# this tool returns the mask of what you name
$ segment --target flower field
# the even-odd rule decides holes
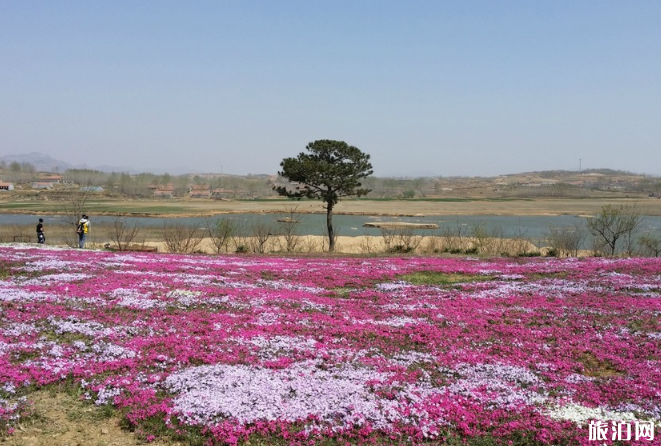
[[[413,257],[259,257],[144,254],[11,246],[0,246],[0,436],[7,435],[28,411],[30,391],[65,382],[78,388],[91,404],[116,406],[129,426],[147,440],[161,436],[201,444],[438,444],[588,445],[605,444],[658,445],[661,409],[661,259],[492,259]],[[597,430],[594,420],[608,421]]]

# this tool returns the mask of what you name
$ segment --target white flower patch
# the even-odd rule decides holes
[[[1,390],[7,394],[12,394],[16,393],[16,388],[15,384],[11,382],[8,382],[6,383],[0,387]]]
[[[272,289],[285,290],[297,291],[301,291],[312,294],[319,294],[326,291],[324,288],[306,286],[288,282],[271,280],[258,280],[256,283],[260,286],[264,286]]]
[[[49,315],[48,321],[57,334],[72,333],[77,333],[92,337],[100,336],[106,336],[114,334],[114,330],[111,328],[107,328],[95,321],[85,322],[79,321],[72,317],[65,320],[59,319]]]
[[[59,273],[55,274],[48,274],[44,275],[34,278],[22,282],[23,285],[42,285],[46,282],[69,283],[76,282],[80,282],[88,279],[94,277],[94,276],[90,274],[78,273]]]
[[[105,405],[113,402],[114,398],[122,393],[121,389],[110,386],[104,386],[97,390],[97,399],[94,401],[95,405]]]
[[[263,359],[270,359],[289,354],[296,351],[313,351],[317,343],[314,339],[306,338],[299,336],[276,336],[269,338],[261,336],[257,336],[248,340],[240,339],[236,339],[241,343],[247,343],[259,347],[259,357]]]
[[[329,307],[328,305],[316,303],[308,300],[303,300],[301,303],[301,310],[310,310],[315,311],[324,312],[328,311]]]
[[[279,315],[275,313],[262,313],[263,314],[260,314],[258,319],[255,323],[256,325],[265,326],[277,324],[279,319]]]
[[[422,323],[427,323],[426,319],[422,318],[413,318],[405,316],[395,316],[397,317],[392,317],[385,320],[377,321],[372,320],[368,322],[375,325],[384,325],[394,327],[404,327],[408,325],[416,325]]]
[[[465,294],[463,298],[469,299],[474,298],[507,298],[516,295],[532,294],[558,298],[563,298],[569,295],[576,295],[591,292],[600,292],[604,290],[601,287],[588,285],[560,279],[555,279],[533,283],[511,282],[489,282],[482,286],[486,286],[489,288],[481,288],[476,285],[475,290]]]
[[[33,271],[56,270],[70,270],[72,266],[72,263],[67,261],[56,259],[40,259],[27,263],[21,270],[28,271]]]
[[[38,332],[38,328],[32,324],[20,323],[13,323],[4,329],[0,329],[0,333],[4,334],[6,336],[13,336],[18,337],[32,334]]]
[[[150,298],[151,297],[141,295],[137,292],[133,292],[133,294],[131,295],[122,296],[117,303],[117,305],[135,309],[140,309],[165,308],[167,305],[167,303],[159,300]]]
[[[102,362],[110,362],[119,359],[128,359],[136,357],[137,353],[134,351],[118,345],[104,342],[97,342],[90,347],[92,351],[97,354],[97,361]]]
[[[503,364],[459,364],[456,370],[463,375],[484,378],[500,379],[511,382],[516,382],[528,385],[539,383],[540,379],[529,369],[522,367]]]
[[[525,276],[521,274],[501,274],[498,278],[501,280],[511,281],[520,280],[524,278],[525,278]]]
[[[410,288],[413,286],[409,282],[403,281],[396,281],[394,282],[387,282],[378,284],[374,287],[379,291],[388,292],[397,291]]]
[[[397,402],[388,400],[382,400],[372,393],[366,383],[386,380],[388,375],[371,370],[345,365],[329,370],[320,370],[313,361],[307,361],[282,370],[273,370],[251,366],[221,364],[191,368],[170,376],[164,381],[168,390],[178,395],[174,398],[174,411],[184,423],[195,425],[212,423],[224,418],[233,418],[242,423],[252,423],[258,421],[281,421],[292,422],[305,420],[310,417],[316,417],[322,424],[341,429],[370,422],[377,429],[390,430],[393,422],[398,418]]]
[[[8,284],[4,284],[0,281],[0,301],[9,302],[16,302],[43,301],[49,299],[50,295],[43,292],[28,291],[18,288],[16,288]]]
[[[193,291],[182,289],[177,289],[171,291],[166,294],[166,297],[177,300],[176,301],[180,304],[185,307],[193,306],[200,303],[199,295],[200,297],[203,293],[199,291]]]
[[[170,275],[173,281],[182,282],[186,285],[206,285],[210,283],[212,278],[204,275],[199,275],[187,273],[176,274]]]
[[[599,407],[595,408],[591,408],[572,403],[565,405],[552,408],[546,412],[551,418],[561,420],[569,420],[581,426],[591,419],[598,420],[633,422],[639,419],[631,412],[622,412],[614,411]]]
[[[651,404],[651,407],[646,408],[634,403],[622,403],[615,407],[614,410],[621,413],[625,412],[629,412],[641,415],[645,415],[648,419],[652,419],[656,420],[657,426],[661,427],[661,404],[657,398],[657,404]],[[658,391],[656,396],[661,396]]]
[[[421,302],[413,304],[406,304],[396,303],[383,305],[381,308],[385,310],[392,311],[406,311],[408,312],[422,310],[437,310],[439,306],[425,302]]]
[[[574,373],[567,375],[566,379],[565,377],[565,382],[573,384],[578,384],[580,383],[594,381],[593,377],[586,376]]]
[[[432,363],[436,362],[436,358],[433,355],[426,353],[414,351],[409,351],[397,354],[392,357],[391,362],[398,365],[407,367],[413,364],[420,363]]]
[[[535,392],[523,388],[522,385],[539,384],[540,380],[530,370],[520,367],[501,364],[460,364],[456,370],[462,377],[447,387],[449,393],[469,397],[482,402],[488,406],[494,406],[502,408],[513,408],[521,404],[534,405],[543,403],[548,398]]]
[[[481,275],[488,276],[497,275],[502,274],[502,271],[494,269],[493,269],[483,268],[485,269],[478,270],[477,273]],[[472,260],[471,258],[467,258],[467,260]],[[490,266],[488,264],[484,266]]]

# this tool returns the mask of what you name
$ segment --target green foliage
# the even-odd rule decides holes
[[[298,185],[295,190],[291,190],[284,186],[273,187],[275,191],[282,196],[298,199],[302,198],[319,199],[326,203],[329,244],[329,250],[333,251],[335,242],[332,224],[332,208],[342,197],[353,196],[361,197],[368,194],[370,189],[362,188],[361,180],[367,177],[373,173],[369,155],[364,153],[354,146],[349,146],[346,142],[330,140],[317,140],[307,145],[306,149],[309,153],[301,152],[296,158],[285,158],[281,163],[282,170],[279,175]]]
[[[365,154],[355,147],[341,141],[325,140],[319,140],[308,144],[306,148],[310,153],[301,152],[296,158],[285,158],[281,163],[282,171],[278,173],[292,182],[301,183],[294,192],[283,187],[276,187],[275,190],[281,195],[293,198],[304,198],[320,199],[332,206],[342,197],[349,196],[362,196],[368,194],[370,189],[361,189],[360,180],[373,173],[369,155]]]
[[[529,252],[522,252],[517,254],[517,257],[539,257],[541,256],[541,252],[539,251],[533,251]]]
[[[4,279],[10,277],[12,273],[12,268],[14,264],[8,261],[4,260],[0,260],[0,279]]]
[[[457,273],[446,273],[434,271],[420,271],[400,276],[401,279],[416,285],[452,285],[458,283],[464,283],[489,281],[494,278],[490,276],[480,275],[473,275]]]
[[[414,248],[413,247],[400,244],[387,248],[386,252],[389,253],[400,253],[402,254],[409,253],[413,252]]]
[[[250,251],[250,249],[245,245],[238,245],[235,250],[235,253],[242,254],[249,253]]]

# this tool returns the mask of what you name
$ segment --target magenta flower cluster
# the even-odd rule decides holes
[[[654,423],[658,431],[661,409],[661,259],[493,259],[413,257],[365,258],[295,258],[142,254],[5,246],[0,248],[0,414],[7,431],[20,415],[18,400],[33,388],[69,380],[81,386],[87,400],[121,408],[136,427],[155,418],[174,431],[193,428],[219,443],[238,444],[254,435],[278,436],[302,444],[333,436],[355,444],[386,441],[400,443],[440,442],[449,435],[467,438],[487,435],[497,439],[529,437],[531,444],[593,444],[588,437],[589,420]],[[658,437],[633,440],[626,444],[658,444]],[[457,277],[447,283],[434,277]]]

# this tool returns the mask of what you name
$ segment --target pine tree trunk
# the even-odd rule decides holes
[[[335,246],[335,240],[332,223],[332,215],[333,203],[327,203],[327,216],[326,221],[327,225],[327,229],[329,240],[329,252],[334,252]]]

